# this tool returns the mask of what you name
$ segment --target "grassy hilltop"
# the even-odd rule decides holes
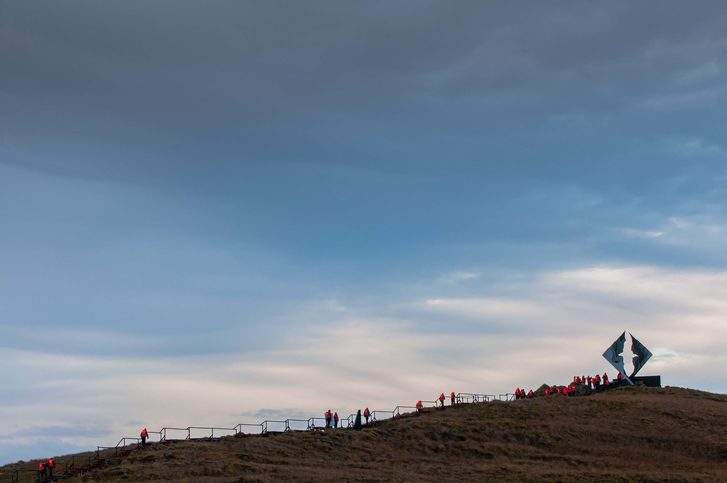
[[[339,430],[224,438],[215,442],[189,441],[153,445],[143,450],[136,450],[123,457],[109,457],[103,465],[75,478],[76,481],[134,481],[163,480],[189,481],[374,480],[441,481],[476,480],[548,480],[657,481],[674,480],[727,481],[727,396],[686,389],[622,388],[586,397],[569,398],[557,396],[520,401],[467,404],[379,423],[361,431]],[[37,468],[37,462],[23,463],[28,469]],[[0,469],[1,474],[14,464]]]

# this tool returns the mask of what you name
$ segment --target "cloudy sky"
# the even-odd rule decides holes
[[[111,444],[145,426],[229,425],[274,416],[318,415],[330,407],[344,414],[361,407],[384,409],[451,391],[498,393],[610,369],[600,354],[624,330],[629,330],[656,354],[643,374],[661,374],[664,383],[726,393],[727,291],[727,122],[727,7],[721,2],[593,2],[309,1],[0,1],[0,463]]]

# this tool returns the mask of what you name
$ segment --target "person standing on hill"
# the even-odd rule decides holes
[[[47,462],[46,467],[47,465],[49,479],[51,479],[51,481],[53,477],[53,473],[55,466],[54,458],[50,457]]]
[[[334,427],[337,428],[338,428],[339,417],[337,413],[338,412],[334,412],[333,418],[334,420]]]
[[[39,482],[43,482],[47,481],[47,469],[46,464],[45,462],[41,462],[39,463],[38,472],[38,480]]]
[[[141,439],[141,445],[143,449],[146,445],[146,440],[148,437],[148,432],[146,427],[141,431],[140,435]]]
[[[361,430],[362,428],[362,423],[361,418],[362,416],[360,408],[357,412],[356,419],[355,417],[354,429],[357,430]]]
[[[440,404],[443,409],[444,407],[445,396],[444,393],[441,393],[438,399],[439,399]]]
[[[327,429],[331,427],[331,424],[332,414],[330,409],[328,409],[325,413],[326,429]]]
[[[421,414],[421,413],[423,406],[422,401],[420,400],[418,400],[415,406],[417,411],[417,414]]]
[[[370,412],[368,407],[366,407],[363,413],[363,414],[364,417],[367,425],[369,422]]]

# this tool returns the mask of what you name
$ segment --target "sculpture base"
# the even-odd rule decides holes
[[[661,376],[633,376],[632,381],[636,384],[642,384],[648,387],[654,387],[661,388]]]

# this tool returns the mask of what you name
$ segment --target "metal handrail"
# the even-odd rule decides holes
[[[260,428],[260,433],[257,434],[262,434],[262,430],[263,426],[262,423],[255,424],[243,423],[238,423],[234,428],[236,431],[238,435],[245,434],[250,434],[243,431],[244,426],[245,427],[256,427]]]
[[[172,441],[168,438],[167,433],[167,431],[186,431],[187,435],[184,439],[188,440],[189,438],[190,440],[190,429],[188,428],[165,427],[160,430],[161,435],[160,440],[161,442],[166,441]]]
[[[372,422],[373,421],[377,421],[380,419],[376,416],[377,414],[378,413],[391,413],[391,418],[395,417],[395,413],[396,409],[391,411],[387,410],[377,410],[371,411]]]
[[[325,427],[326,422],[325,418],[317,417],[312,417],[308,419],[308,429],[311,430],[318,428],[322,428]],[[316,421],[321,421],[322,424],[320,426],[316,426]]]
[[[414,409],[416,412],[416,406],[397,406],[394,410],[393,412],[392,410],[393,416],[391,417],[398,417],[402,415],[401,410],[402,409]]]
[[[201,438],[204,439],[214,439],[215,435],[214,434],[215,430],[222,431],[231,431],[237,435],[236,428],[209,427],[191,426],[188,428],[190,436],[188,439],[199,439],[197,438],[191,438],[191,431],[196,429],[199,430],[209,430],[210,434],[209,438]]]
[[[268,424],[271,423],[276,423],[285,425],[285,427],[284,431],[288,431],[288,426],[286,420],[266,420],[261,423],[261,424],[263,428],[263,434],[270,432],[268,428]],[[271,431],[274,432],[276,431]]]
[[[204,426],[190,426],[185,428],[165,427],[158,431],[147,431],[151,434],[158,434],[160,443],[175,440],[168,437],[168,431],[180,431],[187,433],[183,440],[192,440],[192,430],[210,430],[209,439],[215,439],[215,431],[224,431],[233,432],[235,436],[255,433],[245,432],[245,428],[259,428],[259,434],[265,434],[273,431],[269,428],[269,424],[282,424],[284,427],[283,431],[305,431],[293,427],[290,423],[306,423],[306,430],[312,430],[325,426],[325,418],[312,417],[308,419],[291,418],[284,420],[266,420],[256,424],[240,423],[231,428]],[[457,404],[499,401],[511,401],[515,399],[515,395],[511,393],[498,394],[456,393],[455,400]],[[391,410],[376,410],[370,411],[370,423],[385,419],[398,417],[416,410],[416,406],[400,405]],[[139,444],[141,438],[133,437],[123,437],[114,447],[96,446],[96,458],[98,459],[101,451],[114,449],[114,454],[118,456],[118,450],[131,445],[128,441]],[[355,424],[355,414],[351,414],[347,417],[339,420],[342,428],[352,428]],[[437,407],[438,401],[421,400],[425,408]],[[66,462],[66,474],[71,468],[75,468],[75,459],[70,464]],[[91,464],[90,455],[87,466],[90,470]],[[323,423],[318,427],[317,422]],[[197,439],[208,439],[206,438],[193,438]]]

